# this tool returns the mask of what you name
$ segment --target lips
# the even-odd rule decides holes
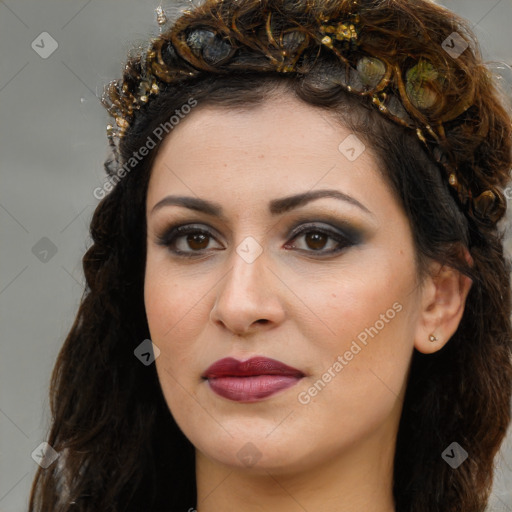
[[[301,371],[276,360],[263,357],[254,357],[242,362],[230,357],[222,359],[214,363],[202,374],[202,378],[207,379],[211,390],[220,396],[237,402],[253,402],[261,400],[296,384],[304,375]]]

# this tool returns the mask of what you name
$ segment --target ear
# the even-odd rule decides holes
[[[414,343],[415,348],[419,351],[426,354],[433,353],[441,349],[449,340],[457,330],[464,311],[466,298],[472,285],[472,280],[451,267],[442,265],[438,262],[432,262],[431,271],[423,284],[421,302],[421,310],[419,314]],[[469,263],[473,263],[471,256],[465,249],[465,256]],[[430,337],[435,336],[435,341]]]

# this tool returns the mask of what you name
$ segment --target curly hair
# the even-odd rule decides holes
[[[255,109],[271,96],[287,94],[312,105],[355,133],[376,153],[384,178],[407,216],[411,227],[419,275],[424,276],[432,259],[456,269],[473,280],[458,329],[442,350],[432,354],[413,353],[399,428],[394,463],[393,491],[397,512],[483,512],[489,497],[493,479],[493,463],[511,420],[512,374],[512,346],[510,264],[503,254],[503,232],[496,224],[481,224],[462,206],[441,165],[423,146],[415,129],[400,125],[383,115],[368,96],[353,94],[331,78],[337,73],[331,52],[311,39],[307,70],[281,72],[269,66],[267,32],[255,29],[264,12],[273,11],[307,25],[311,17],[337,15],[344,1],[231,0],[211,1],[184,15],[176,25],[226,29],[236,6],[238,23],[230,25],[242,55],[217,66],[198,58],[195,52],[162,52],[173,78],[133,114],[127,129],[104,168],[109,177],[119,176],[118,172],[174,112],[193,99],[202,105],[214,105],[228,109]],[[98,204],[89,226],[93,243],[82,259],[87,284],[74,322],[59,354],[51,379],[50,400],[52,420],[47,442],[61,454],[57,463],[36,472],[29,507],[30,512],[187,510],[196,503],[194,447],[177,426],[165,402],[154,365],[144,366],[132,354],[142,340],[150,338],[143,296],[146,244],[145,201],[152,165],[163,139],[159,140]],[[471,185],[477,181],[501,190],[506,186],[512,164],[512,122],[502,100],[485,67],[475,38],[465,20],[427,0],[378,0],[360,2],[371,19],[382,19],[381,28],[390,43],[384,46],[389,53],[403,47],[414,58],[408,42],[415,38],[416,48],[429,46],[428,53],[434,59],[447,35],[457,31],[471,44],[461,58],[467,72],[455,82],[461,96],[474,98],[471,106],[444,125],[451,152],[463,163],[459,168]],[[145,58],[140,52],[128,58],[123,77],[126,92],[134,88]],[[467,460],[454,471],[440,455],[455,440],[470,454]],[[110,105],[121,105],[118,88],[109,90]],[[463,254],[466,250],[473,257],[470,265]],[[443,116],[442,109],[428,115]]]

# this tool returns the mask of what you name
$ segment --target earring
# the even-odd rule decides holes
[[[433,342],[437,341],[437,337],[435,335],[431,334],[430,333],[429,340],[429,341]]]

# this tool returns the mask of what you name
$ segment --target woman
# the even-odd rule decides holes
[[[170,22],[160,9],[161,35],[128,59],[122,79],[109,84],[103,102],[117,123],[107,128],[114,156],[105,165],[110,181],[94,193],[101,199],[90,224],[93,244],[82,259],[88,288],[55,367],[51,392],[54,420],[47,441],[59,454],[58,461],[36,475],[29,510],[125,510],[272,511],[475,512],[484,510],[492,484],[493,462],[509,425],[512,382],[509,265],[503,256],[501,223],[506,207],[504,192],[511,164],[511,120],[481,58],[470,28],[454,14],[426,0],[356,1],[211,0]]]

